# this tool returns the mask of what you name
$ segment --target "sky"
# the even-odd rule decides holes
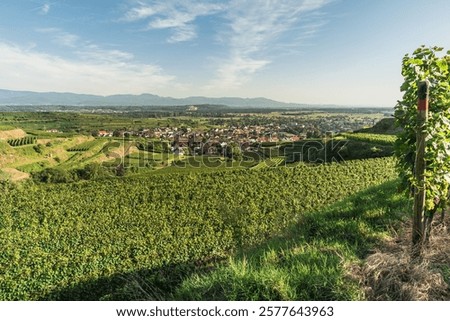
[[[392,107],[401,96],[401,61],[404,55],[413,52],[419,45],[450,47],[450,1],[444,0],[207,0],[1,0],[0,5],[0,89],[25,90],[44,92],[69,92],[101,95],[146,93],[179,98],[194,96],[221,97],[262,97],[294,103]]]

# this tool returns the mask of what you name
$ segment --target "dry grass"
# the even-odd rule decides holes
[[[97,162],[112,161],[110,160],[118,157],[122,158],[127,155],[131,155],[133,153],[137,153],[140,151],[137,147],[132,145],[132,144],[127,142],[120,145],[120,147],[114,148],[109,149],[108,151],[111,155],[115,155],[113,156],[109,156],[105,154],[101,154],[96,160]]]
[[[12,168],[2,168],[1,170],[7,175],[10,180],[14,182],[22,180],[27,179],[30,177],[30,174],[22,172],[16,169]]]
[[[15,130],[0,131],[0,139],[4,139],[5,140],[10,139],[21,138],[26,136],[27,134],[21,129],[13,129]]]
[[[404,301],[417,300],[431,300],[435,301],[450,300],[449,275],[446,281],[443,275],[443,271],[449,272],[450,266],[450,218],[447,214],[445,221],[434,226],[429,246],[424,251],[422,262],[411,261],[410,255],[411,245],[411,223],[407,223],[402,229],[404,232],[387,241],[373,254],[368,257],[362,266],[352,266],[352,278],[356,278],[364,289],[367,300],[400,300]]]

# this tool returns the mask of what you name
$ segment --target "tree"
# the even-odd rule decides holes
[[[439,47],[428,48],[422,45],[411,55],[405,55],[402,62],[402,74],[404,78],[404,82],[401,87],[403,94],[402,100],[398,102],[395,108],[396,123],[403,129],[398,135],[394,150],[398,160],[398,167],[402,181],[402,187],[409,192],[418,187],[418,182],[415,177],[416,139],[417,131],[422,131],[426,133],[425,152],[424,156],[425,166],[425,173],[424,186],[426,194],[425,211],[424,215],[421,219],[422,224],[420,239],[412,244],[420,248],[428,241],[431,230],[431,224],[435,212],[446,203],[450,182],[450,76],[449,72],[450,62],[450,50],[446,55],[442,54],[443,48]],[[427,79],[430,83],[428,120],[419,129],[418,122],[417,103],[418,99],[418,83]]]
[[[87,164],[84,168],[76,170],[78,175],[80,179],[90,180],[111,176],[112,173],[105,167],[98,163],[89,163],[91,164]]]
[[[46,183],[69,183],[75,181],[76,179],[73,174],[74,173],[57,168],[47,168],[40,172],[34,173],[33,174],[33,179],[36,181]]]
[[[242,160],[242,151],[241,147],[237,144],[233,143],[229,143],[231,144],[226,145],[224,152],[225,155],[224,156],[228,158],[230,160],[234,160],[238,161]]]
[[[34,149],[36,153],[42,154],[44,146],[42,144],[38,144],[38,145],[33,146],[33,150]]]

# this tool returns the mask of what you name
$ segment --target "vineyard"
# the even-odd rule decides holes
[[[276,167],[280,165],[285,161],[284,157],[274,157],[265,160],[252,167],[252,169],[261,169],[273,167]]]
[[[367,133],[347,133],[342,135],[344,136],[344,137],[351,140],[355,140],[365,142],[374,143],[384,145],[393,145],[395,141],[396,137],[395,135],[377,134]]]
[[[28,145],[36,144],[37,140],[37,137],[35,136],[27,136],[25,137],[13,139],[8,139],[7,141],[9,145],[13,147],[17,147],[21,146]]]
[[[395,178],[394,160],[390,157],[328,165],[267,168],[256,171],[246,170],[221,171],[210,173],[195,173],[155,175],[150,179],[132,178],[65,184],[34,184],[30,182],[25,186],[0,185],[0,201],[2,208],[0,215],[0,242],[2,249],[0,256],[0,300],[18,300],[57,299],[74,300],[107,299],[117,282],[100,282],[117,276],[193,262],[203,262],[227,257],[236,250],[256,245],[283,233],[291,226],[301,221],[307,213],[321,209],[359,191]],[[320,290],[333,300],[341,297],[327,287]],[[328,286],[342,287],[341,281]],[[353,220],[357,228],[366,228]],[[296,298],[309,299],[302,294]],[[315,226],[312,221],[308,225],[311,229]],[[68,293],[60,289],[72,289]],[[122,297],[129,299],[125,292]]]
[[[88,151],[92,148],[99,144],[99,140],[92,140],[80,144],[73,147],[68,148],[67,151],[72,152],[83,152]]]

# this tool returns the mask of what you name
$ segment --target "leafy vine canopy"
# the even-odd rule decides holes
[[[402,73],[404,81],[401,87],[403,94],[402,100],[398,101],[395,110],[396,123],[404,129],[398,136],[396,143],[396,153],[400,175],[403,179],[404,187],[417,185],[414,176],[414,166],[416,150],[416,136],[418,129],[426,133],[426,146],[425,151],[426,173],[425,185],[427,202],[426,207],[428,211],[434,209],[438,200],[446,198],[450,184],[450,56],[450,50],[445,53],[443,47],[428,47],[422,46],[414,51],[412,55],[406,54],[402,61]],[[418,82],[428,80],[430,84],[428,121],[419,129],[417,121]]]

